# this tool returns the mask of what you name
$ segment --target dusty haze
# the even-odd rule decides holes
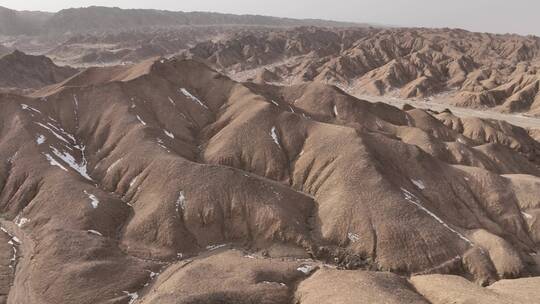
[[[540,22],[536,15],[540,8],[540,2],[527,0],[506,1],[498,0],[482,0],[468,1],[464,0],[448,1],[418,0],[414,1],[396,0],[327,1],[321,0],[277,1],[265,2],[263,6],[257,1],[238,0],[226,1],[194,0],[177,1],[169,0],[147,1],[138,0],[104,1],[69,1],[65,0],[51,1],[40,1],[36,0],[24,1],[7,0],[2,1],[2,5],[14,9],[56,11],[66,8],[96,5],[109,6],[116,6],[124,8],[146,8],[189,11],[210,11],[240,14],[259,14],[283,17],[306,18],[319,18],[345,21],[368,22],[401,26],[446,27],[456,27],[476,31],[488,32],[529,34],[540,35]]]

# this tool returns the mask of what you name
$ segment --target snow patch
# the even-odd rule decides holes
[[[37,145],[41,145],[42,144],[46,141],[46,137],[44,135],[38,134],[36,140]]]
[[[27,218],[19,216],[17,216],[14,221],[17,226],[20,227],[24,226],[27,223],[31,221]]]
[[[152,271],[148,271],[149,273],[150,278],[151,280],[158,276],[160,274]]]
[[[522,211],[523,212],[521,212],[524,217],[524,218],[529,219],[533,219],[533,216],[532,215]]]
[[[85,190],[84,189],[84,193],[87,195],[91,202],[91,204],[94,209],[98,208],[98,206],[100,202],[97,197],[93,194],[90,193]]]
[[[18,152],[17,150],[14,154],[7,159],[8,163],[10,163],[10,165],[17,156],[18,154]]]
[[[149,273],[149,281],[144,284],[144,287],[148,286],[150,283],[152,281],[160,274],[149,270],[146,271]]]
[[[76,161],[75,157],[70,154],[66,152],[61,152],[53,146],[50,146],[51,150],[55,156],[59,157],[63,161],[70,167],[74,170],[78,172],[81,176],[88,180],[93,181],[93,179],[89,176],[88,172],[87,163],[84,154],[85,147],[75,146],[82,152],[83,158],[80,164]]]
[[[349,232],[348,234],[348,238],[352,243],[356,242],[360,240],[360,238],[358,234]]]
[[[309,275],[310,274],[314,271],[316,267],[311,265],[303,265],[299,267],[298,266],[297,270],[305,274],[305,275]]]
[[[197,103],[201,106],[207,109],[209,108],[203,103],[203,102],[193,95],[188,91],[184,88],[181,88],[180,90],[182,94],[193,101]]]
[[[279,104],[273,100],[270,100],[272,104],[273,103],[276,107],[279,107]]]
[[[185,202],[186,204],[184,193],[183,191],[180,191],[179,195],[175,203],[175,206],[176,214],[178,214],[180,209],[183,211],[185,210]]]
[[[129,297],[130,301],[129,300],[128,304],[132,304],[136,302],[136,301],[139,297],[138,293],[136,292],[131,293],[127,291],[123,291],[124,295],[125,294]]]
[[[338,117],[338,112],[337,107],[335,104],[333,107],[333,112],[335,117]]]
[[[15,236],[13,235],[3,227],[0,226],[0,230],[7,234],[10,238],[10,239],[7,243],[12,246],[13,253],[11,258],[10,261],[9,267],[13,269],[16,267],[17,261],[17,246],[21,244],[20,240]]]
[[[424,190],[426,188],[422,180],[417,180],[411,179],[411,182],[417,187],[422,190]]]

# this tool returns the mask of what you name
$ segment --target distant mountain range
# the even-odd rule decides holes
[[[246,25],[269,26],[327,26],[332,27],[367,26],[367,24],[340,22],[314,19],[299,19],[283,18],[255,15],[240,15],[204,12],[180,12],[145,9],[124,9],[113,7],[104,7],[92,6],[84,8],[74,8],[62,10],[56,13],[33,11],[17,11],[0,6],[0,34],[7,35],[31,35],[77,33],[83,33],[99,31],[109,31],[155,27],[169,27],[191,25]]]

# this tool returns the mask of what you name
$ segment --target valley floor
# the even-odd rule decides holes
[[[462,117],[476,117],[486,119],[502,120],[514,125],[526,128],[536,129],[540,128],[540,118],[528,116],[518,113],[503,113],[488,109],[474,109],[454,106],[449,103],[447,99],[443,98],[438,99],[420,100],[405,99],[394,97],[366,95],[356,95],[356,97],[365,100],[372,102],[381,102],[401,108],[403,105],[408,104],[417,108],[437,111],[441,111],[448,109],[457,116]]]

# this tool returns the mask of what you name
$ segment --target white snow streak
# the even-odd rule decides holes
[[[270,100],[272,104],[273,103],[275,106],[279,107],[279,104],[273,100]]]
[[[73,97],[74,101],[74,113],[75,121],[78,129],[79,122],[78,121],[78,115],[79,103],[76,95],[74,93]]]
[[[32,107],[25,104],[21,104],[21,108],[24,110],[27,110],[35,112],[39,114],[41,114],[41,111],[38,110]]]
[[[95,230],[87,230],[89,233],[94,234],[99,236],[103,236],[101,233]]]
[[[278,136],[276,132],[276,128],[274,125],[271,129],[271,130],[270,134],[273,140],[276,144],[277,145],[281,148],[281,145],[280,145]]]
[[[143,121],[141,117],[138,115],[136,115],[136,117],[142,125],[146,126],[147,125],[145,121]]]
[[[76,141],[75,140],[70,134],[66,132],[62,129],[55,126],[50,123],[47,123],[47,125],[40,123],[35,123],[45,129],[49,130],[54,136],[63,141],[69,144],[73,144],[71,143]],[[71,142],[67,139],[63,136],[65,136],[69,137],[72,141]],[[58,134],[62,132],[62,135]]]
[[[139,176],[137,176],[133,178],[129,185],[130,187],[130,188],[134,186],[137,181],[137,180]]]
[[[7,243],[12,246],[13,252],[12,258],[10,259],[10,263],[9,267],[13,269],[16,267],[17,261],[17,246],[21,244],[20,240],[9,232],[4,227],[0,227],[0,230],[7,234],[10,238],[10,239]]]
[[[335,104],[333,107],[333,112],[335,117],[339,117],[338,116],[337,106]]]
[[[405,113],[406,120],[407,122],[407,126],[412,126],[412,122],[411,121],[408,113]]]
[[[413,194],[407,190],[403,188],[401,188],[403,194],[406,200],[425,212],[433,218],[447,229],[455,234],[461,239],[468,243],[469,245],[473,247],[475,246],[473,242],[467,238],[462,234],[456,230],[452,228],[440,218],[435,214],[423,206],[421,204],[418,198]]]
[[[62,170],[67,171],[69,171],[57,161],[49,154],[48,153],[44,153],[44,154],[46,158],[52,166],[57,166],[61,168]]]
[[[166,136],[171,137],[169,138],[173,139],[175,138],[173,133],[169,131],[165,130],[163,130]]]
[[[106,172],[109,173],[119,162],[123,160],[123,156],[122,158],[120,158],[113,163],[108,167]]]
[[[100,203],[98,199],[95,195],[90,193],[85,190],[84,191],[84,192],[88,197],[90,200],[91,205],[94,209],[98,208],[99,203]]]
[[[206,247],[207,250],[212,251],[216,250],[220,248],[222,248],[228,245],[226,244],[220,244],[218,245],[210,245]]]
[[[177,215],[179,211],[180,210],[185,210],[185,202],[186,204],[184,193],[183,191],[180,191],[179,195],[175,203],[175,208]]]
[[[188,91],[184,88],[181,88],[180,90],[183,95],[187,97],[193,101],[197,103],[201,106],[207,109],[209,108],[203,103],[203,102],[193,95]]]
[[[293,106],[292,108],[289,104],[289,107],[292,113],[296,113],[293,108]]]
[[[275,282],[267,281],[263,281],[260,283],[267,284],[279,284],[281,286],[286,286],[286,284],[281,282]]]
[[[161,138],[157,138],[156,140],[158,145],[169,153],[172,152],[168,149],[167,145],[166,147],[162,139]]]

